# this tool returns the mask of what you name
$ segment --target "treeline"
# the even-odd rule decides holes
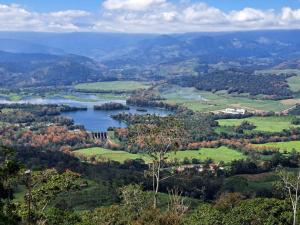
[[[107,111],[112,110],[130,110],[130,107],[127,106],[121,103],[113,102],[108,102],[110,103],[105,103],[101,105],[94,105],[94,110],[109,110]]]
[[[0,130],[0,137],[1,143],[7,146],[15,148],[16,150],[33,149],[41,151],[47,150],[69,152],[73,149],[92,146],[97,144],[81,126],[74,125],[73,120],[60,116],[61,111],[73,109],[65,106],[47,105],[49,106],[23,104],[25,105],[1,105],[0,122],[1,123]]]
[[[133,114],[119,113],[121,114],[111,115],[114,119],[125,122],[129,125],[128,129],[115,129],[116,135],[121,141],[126,143],[128,137],[137,132],[134,127],[130,125],[138,124],[160,124],[164,120],[171,118],[175,118],[179,123],[183,125],[183,131],[181,135],[184,140],[184,144],[183,148],[188,146],[186,144],[193,142],[209,140],[213,140],[217,138],[218,134],[214,132],[214,128],[219,124],[215,121],[213,115],[209,114],[203,114],[187,110],[174,115],[170,115],[166,117],[162,117],[155,115],[148,114],[144,115]]]
[[[135,92],[126,100],[126,104],[128,105],[132,105],[140,107],[154,107],[163,108],[171,111],[175,111],[180,109],[181,107],[175,104],[170,104],[163,101],[164,99],[158,94],[153,91],[151,88],[147,90],[139,90]]]
[[[297,115],[295,116],[300,115],[300,104],[298,104],[294,107],[296,108],[294,108],[289,111],[289,115]]]
[[[274,99],[283,99],[292,97],[292,93],[290,90],[286,80],[289,77],[286,75],[278,75],[262,74],[264,75],[255,74],[251,72],[235,70],[227,70],[225,71],[215,71],[208,73],[200,73],[196,76],[185,76],[172,78],[169,82],[179,85],[187,87],[194,87],[200,90],[211,91],[216,92],[214,91],[226,90],[230,93],[248,93],[253,96],[259,95],[263,95],[270,96],[267,98]]]

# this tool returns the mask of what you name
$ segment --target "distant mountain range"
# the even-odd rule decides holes
[[[169,71],[171,66],[175,72],[174,66],[181,64],[189,66],[191,62],[195,62],[192,67],[197,67],[199,72],[200,66],[206,70],[211,68],[246,67],[254,70],[258,68],[272,68],[281,64],[284,69],[290,67],[299,68],[300,50],[300,30],[278,30],[276,31],[258,31],[215,33],[194,33],[161,35],[110,33],[45,33],[23,32],[0,32],[0,71],[6,82],[0,86],[9,86],[15,83],[20,86],[41,85],[57,85],[106,79],[113,79],[113,77],[136,77],[132,73],[149,74],[154,77],[163,77],[160,70]],[[187,68],[182,71],[191,71],[191,68]]]
[[[195,33],[160,35],[136,34],[110,33],[40,33],[0,32],[0,50],[18,53],[46,53],[57,54],[68,53],[82,55],[100,60],[115,60],[122,57],[125,60],[134,61],[138,58],[142,61],[150,63],[157,63],[158,61],[173,60],[179,58],[195,57],[222,58],[257,57],[277,57],[281,58],[299,57],[300,53],[300,30],[278,30],[276,31],[256,31],[224,33]]]

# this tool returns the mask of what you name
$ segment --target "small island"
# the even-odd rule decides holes
[[[149,110],[142,108],[137,108],[136,111],[141,112],[147,112]]]
[[[106,103],[101,105],[96,105],[94,106],[94,110],[108,110],[106,111],[113,110],[129,110],[130,108],[128,106],[121,103],[112,102],[108,102],[110,103]]]

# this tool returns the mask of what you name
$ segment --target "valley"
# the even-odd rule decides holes
[[[16,41],[14,32],[0,32],[0,70],[0,171],[9,172],[7,161],[14,165],[9,181],[0,180],[14,196],[2,203],[19,209],[12,212],[20,221],[32,220],[29,224],[39,224],[44,220],[50,225],[92,225],[96,224],[121,225],[146,224],[171,225],[226,225],[253,224],[254,218],[246,219],[248,215],[255,215],[260,220],[276,218],[272,225],[292,224],[292,211],[282,184],[282,172],[292,177],[299,172],[300,158],[300,124],[299,41],[290,37],[300,34],[298,30],[281,31],[262,31],[172,34],[156,35],[93,33],[73,34],[19,33],[21,40]],[[270,215],[266,213],[275,208],[278,212]],[[160,217],[159,222],[152,216]]]

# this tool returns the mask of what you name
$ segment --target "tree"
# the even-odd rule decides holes
[[[0,225],[10,225],[17,224],[20,220],[20,219],[16,212],[16,205],[12,202],[13,198],[13,188],[12,183],[17,177],[20,170],[20,164],[16,161],[13,150],[4,146],[0,146]]]
[[[292,215],[293,214],[289,213],[290,208],[288,204],[284,201],[276,199],[259,198],[250,199],[244,200],[239,203],[223,217],[222,225],[272,225],[291,225],[292,221]]]
[[[162,177],[162,171],[166,164],[167,157],[167,153],[171,151],[176,151],[183,143],[182,139],[185,135],[184,134],[183,124],[176,118],[172,116],[163,118],[157,117],[155,123],[147,124],[137,124],[131,127],[132,132],[130,138],[130,144],[139,148],[143,149],[144,152],[150,156],[151,162],[149,165],[149,169],[146,174],[152,176],[153,198],[153,207],[156,208],[157,204],[157,195],[159,190],[160,182],[170,177],[168,176]]]
[[[280,167],[277,171],[278,176],[280,177],[281,183],[277,184],[277,188],[280,187],[285,191],[288,198],[291,204],[293,212],[293,225],[296,225],[297,223],[298,203],[299,203],[300,195],[300,171],[296,174],[287,171],[281,168]]]
[[[185,218],[184,224],[187,225],[223,225],[223,218],[225,215],[223,212],[218,210],[209,204],[201,204],[200,206],[189,215]]]
[[[122,201],[124,207],[128,210],[136,215],[136,217],[140,216],[142,212],[150,206],[150,202],[149,195],[148,196],[146,192],[143,192],[142,186],[137,184],[131,184],[120,188]]]
[[[81,181],[80,175],[69,170],[61,174],[54,169],[49,169],[33,173],[26,176],[30,176],[29,183],[27,183],[28,192],[25,197],[26,203],[27,212],[33,214],[28,216],[30,224],[34,220],[39,221],[45,218],[46,210],[49,205],[59,194],[73,190],[79,189]]]
[[[222,193],[216,202],[215,207],[220,210],[230,210],[240,202],[244,197],[243,195],[237,192],[233,192],[235,193]]]

